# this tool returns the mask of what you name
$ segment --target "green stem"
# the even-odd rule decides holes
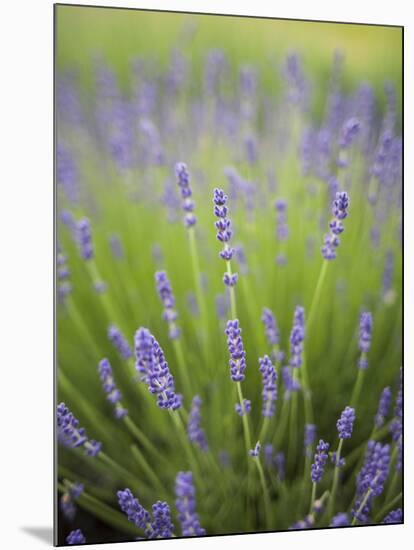
[[[232,319],[237,319],[237,311],[236,306],[235,291],[234,286],[230,286],[229,289],[230,295],[230,299],[231,311]],[[231,263],[230,261],[226,261],[227,272],[230,278],[232,275]]]
[[[308,334],[309,334],[314,318],[316,312],[325,278],[327,273],[328,261],[324,260],[322,265],[314,292],[313,297],[307,318],[306,326]]]
[[[317,485],[314,481],[312,484],[311,502],[310,500],[310,503],[309,514],[311,514],[313,510],[313,506],[316,498],[316,491]]]
[[[252,447],[251,442],[251,438],[247,415],[243,413],[242,418],[243,426],[246,448],[247,454],[248,454]],[[236,382],[238,395],[240,404],[243,410],[243,401],[244,401],[240,382]]]
[[[254,461],[257,467],[259,474],[260,480],[262,487],[264,499],[264,504],[266,523],[267,529],[271,529],[272,526],[271,519],[270,499],[268,489],[266,483],[262,465],[261,464],[258,456],[254,457]]]
[[[375,523],[385,516],[385,514],[389,511],[401,500],[402,496],[402,492],[400,492],[389,502],[385,504],[375,517],[374,520]]]
[[[192,385],[190,380],[187,367],[182,348],[181,340],[177,339],[173,339],[173,345],[177,360],[181,377],[185,386],[188,395],[193,395]]]
[[[142,468],[143,472],[145,472],[149,479],[157,489],[159,493],[166,495],[164,486],[154,471],[148,463],[138,448],[134,443],[131,447],[131,451],[138,463]]]
[[[155,457],[166,465],[169,463],[165,458],[156,448],[142,431],[136,425],[129,416],[124,416],[123,420],[125,424],[130,431],[132,435],[134,435],[147,450],[152,453],[154,457]]]
[[[355,409],[356,409],[356,405],[358,402],[363,383],[363,382],[365,375],[365,369],[358,369],[358,372],[356,380],[354,386],[350,402],[350,406]]]
[[[336,453],[336,457],[334,469],[334,474],[332,487],[328,505],[327,509],[328,513],[328,516],[332,516],[334,507],[339,477],[340,468],[339,465],[341,454],[344,439],[340,439]]]

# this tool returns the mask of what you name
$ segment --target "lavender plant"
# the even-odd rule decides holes
[[[290,52],[278,68],[231,54],[229,48],[203,51],[196,68],[185,45],[191,33],[183,30],[161,65],[142,54],[125,67],[121,82],[115,67],[96,57],[90,67],[92,87],[60,67],[57,72],[57,267],[57,417],[59,516],[59,544],[103,543],[93,524],[100,521],[114,541],[402,522],[403,410],[401,330],[402,150],[397,96],[391,85],[386,91],[367,82],[343,86],[347,58],[335,54],[329,84],[298,53]]]

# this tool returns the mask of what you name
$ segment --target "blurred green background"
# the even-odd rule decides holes
[[[278,65],[287,52],[295,50],[302,56],[305,68],[321,84],[313,92],[315,114],[321,113],[324,97],[322,93],[328,81],[333,52],[337,50],[345,55],[345,64],[343,78],[344,89],[349,89],[362,80],[370,82],[381,96],[384,82],[391,80],[396,84],[398,106],[401,107],[402,75],[402,27],[397,27],[251,18],[144,11],[122,9],[69,6],[59,5],[56,12],[56,21],[58,37],[56,56],[58,69],[77,68],[85,84],[92,82],[91,61],[95,55],[101,55],[115,71],[123,85],[127,85],[130,63],[136,56],[149,55],[162,67],[167,64],[173,46],[181,47],[190,55],[196,77],[201,74],[202,62],[208,49],[219,48],[225,51],[234,71],[240,63],[253,63],[260,69],[263,85],[277,90],[280,82]]]

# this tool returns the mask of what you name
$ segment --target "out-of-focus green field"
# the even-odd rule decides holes
[[[182,47],[190,56],[196,75],[200,73],[206,51],[213,48],[224,49],[234,71],[240,63],[253,63],[259,68],[265,86],[279,88],[280,80],[278,65],[288,51],[296,50],[303,59],[305,68],[321,86],[313,91],[316,112],[321,112],[323,95],[329,75],[333,51],[337,50],[343,53],[346,59],[343,77],[345,88],[350,88],[362,80],[368,80],[377,91],[381,91],[386,80],[396,82],[397,100],[401,105],[402,62],[402,28],[394,27],[284,20],[218,16],[87,7],[59,6],[56,18],[59,39],[57,43],[57,64],[59,69],[75,66],[88,83],[91,77],[90,64],[93,56],[102,55],[115,71],[123,84],[127,84],[131,59],[139,55],[152,56],[157,64],[166,65],[173,46]],[[269,66],[274,66],[274,70],[269,70]]]

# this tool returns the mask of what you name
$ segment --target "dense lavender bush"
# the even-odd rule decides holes
[[[65,530],[60,543],[102,542],[85,519],[87,512],[106,524],[114,540],[344,526],[402,522],[402,457],[401,302],[402,146],[395,89],[389,83],[385,95],[365,82],[342,88],[346,59],[336,53],[328,86],[292,51],[279,66],[237,62],[222,50],[208,51],[196,71],[185,45],[192,32],[184,31],[163,66],[144,56],[134,59],[121,84],[113,67],[100,58],[93,59],[91,87],[58,70],[57,105],[57,192],[58,196],[57,313],[57,417],[59,509]],[[314,93],[325,102],[317,117],[312,109]]]

